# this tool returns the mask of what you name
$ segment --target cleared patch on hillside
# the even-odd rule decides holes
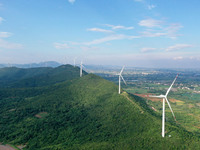
[[[35,117],[40,118],[44,118],[49,115],[48,114],[47,112],[41,112],[37,114],[36,113]]]
[[[162,102],[162,99],[159,98],[149,97],[155,94],[147,93],[145,94],[134,94],[136,95],[147,99],[155,102],[160,102],[158,101]]]
[[[7,145],[0,145],[0,150],[17,150],[12,147],[6,144]]]

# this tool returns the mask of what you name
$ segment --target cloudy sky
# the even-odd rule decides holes
[[[28,63],[46,61],[51,60],[63,63],[72,63],[74,58],[77,58],[77,64],[81,59],[85,64],[108,65],[123,65],[139,67],[165,67],[169,68],[176,67],[181,67],[192,68],[196,67],[200,68],[200,17],[199,0],[114,0],[0,0],[0,63]]]

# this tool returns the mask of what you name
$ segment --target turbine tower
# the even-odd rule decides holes
[[[166,101],[171,111],[175,121],[176,121],[176,119],[170,104],[167,98],[167,94],[168,95],[170,91],[178,76],[178,73],[176,77],[167,91],[165,95],[154,96],[150,96],[148,97],[162,98],[163,100],[163,105],[162,120],[162,137],[166,136],[165,135],[165,101]]]
[[[124,65],[123,67],[119,74],[116,75],[119,75],[119,95],[121,92],[121,77],[123,81],[127,86],[125,79],[124,81],[124,79],[122,75],[123,69],[124,71]]]

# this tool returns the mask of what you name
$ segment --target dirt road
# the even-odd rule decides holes
[[[0,145],[0,150],[17,150],[12,147],[8,145]]]

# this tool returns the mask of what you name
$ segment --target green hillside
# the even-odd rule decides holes
[[[0,100],[0,142],[9,143],[15,145],[26,145],[25,149],[34,150],[38,149],[43,150],[75,149],[73,150],[83,149],[87,150],[92,149],[103,149],[107,150],[112,149],[122,150],[137,149],[195,149],[200,149],[199,142],[199,137],[188,132],[181,127],[172,122],[166,122],[166,138],[161,138],[161,117],[150,109],[142,98],[124,92],[120,96],[118,93],[118,86],[111,82],[92,74],[88,74],[80,78],[69,80],[48,86],[44,87],[26,88],[9,88],[6,93],[4,88],[0,92],[3,95]]]
[[[60,82],[73,79],[74,78],[78,78],[80,70],[79,67],[74,67],[70,65],[64,65],[54,68],[49,67],[33,68],[24,69],[20,68],[13,67],[7,68],[1,68],[0,71],[0,87],[33,87],[51,85]],[[83,72],[83,74],[88,74],[85,72]]]

